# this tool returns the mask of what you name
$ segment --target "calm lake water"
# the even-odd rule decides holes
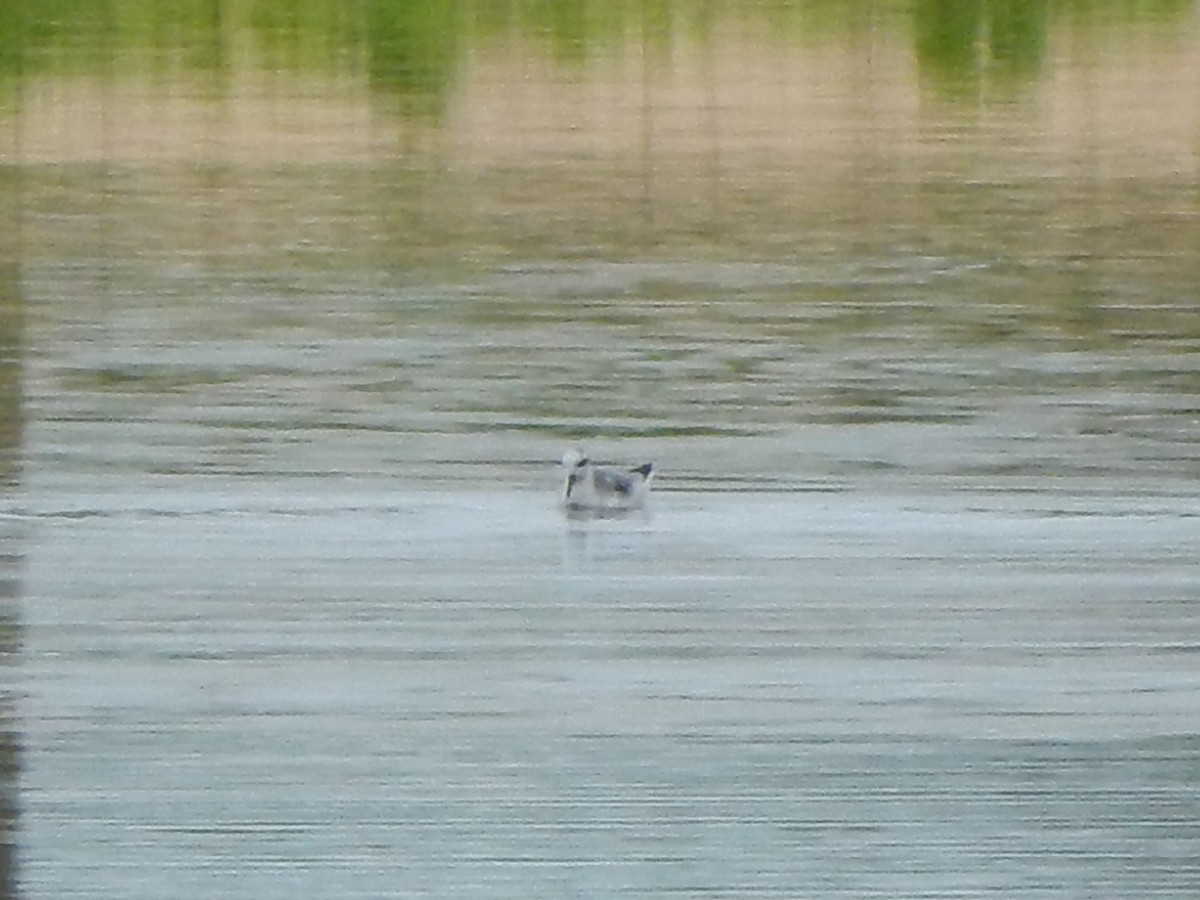
[[[425,4],[104,3],[75,14],[22,0],[0,11],[0,858],[0,898],[331,897],[1197,897],[1200,875],[1200,25],[1195,3],[713,2]],[[556,507],[559,454],[579,443],[600,459],[659,466],[651,509],[628,518],[568,521]]]

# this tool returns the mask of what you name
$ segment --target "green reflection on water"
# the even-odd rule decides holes
[[[1014,78],[1037,75],[1045,50],[1045,37],[1049,16],[1048,0],[1008,0],[1004,2],[986,2],[982,0],[918,0],[915,16],[917,55],[923,74],[951,96],[970,97],[976,92],[983,69],[988,66],[999,78]]]
[[[1001,76],[1036,77],[1045,52],[1047,30],[1056,19],[1068,19],[1081,30],[1143,22],[1183,20],[1193,8],[1189,0],[1078,0],[1064,5],[1045,0],[857,0],[762,0],[734,5],[707,0],[510,0],[496,3],[437,0],[416,3],[364,0],[357,2],[246,0],[114,0],[80,3],[63,0],[12,0],[0,5],[0,77],[10,79],[23,73],[109,74],[115,71],[154,71],[168,60],[190,71],[226,70],[235,59],[249,59],[264,71],[332,71],[365,68],[372,88],[390,94],[419,94],[432,102],[405,111],[438,112],[472,41],[521,38],[526,53],[540,46],[560,65],[574,66],[632,44],[667,52],[679,40],[703,44],[719,29],[741,28],[771,41],[791,43],[838,42],[867,31],[909,36],[924,74],[949,92],[969,96],[984,67]]]
[[[1111,256],[1114,244],[1094,224],[1107,216],[1126,243],[1120,263],[1191,257],[1195,195],[1187,180],[1195,141],[1176,127],[1147,134],[1123,115],[1132,89],[1103,83],[1103,66],[1121,34],[1168,34],[1134,24],[1180,21],[1194,9],[1190,2],[1004,0],[719,3],[714,0],[588,0],[272,2],[246,0],[112,1],[83,4],[18,0],[0,6],[0,70],[9,74],[0,109],[32,111],[4,119],[0,152],[37,182],[30,245],[101,257],[175,257],[181,247],[289,270],[302,263],[340,268],[450,258],[468,268],[508,258],[626,257],[685,249],[690,256],[789,257],[797,250],[865,255],[875,246],[963,259],[1048,261],[1057,297],[1093,295],[1074,262]],[[1191,89],[1174,56],[1140,41],[1119,62],[1157,67],[1155,78],[1128,82],[1157,111],[1156,124],[1181,120],[1165,99]],[[131,204],[144,201],[152,211],[145,227]],[[1106,33],[1103,41],[1076,40],[1075,33]]]
[[[427,98],[425,103],[410,102],[405,108],[405,112],[439,118],[458,65],[459,28],[456,4],[449,0],[427,0],[421,3],[395,3],[388,0],[367,0],[364,37],[368,50],[367,72],[372,89],[405,98]]]

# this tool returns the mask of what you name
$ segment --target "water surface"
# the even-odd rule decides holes
[[[1200,279],[1200,76],[1196,5],[848,3],[469,4],[298,6],[292,18],[251,3],[179,4],[158,13],[132,1],[72,14],[18,2],[0,25],[0,409],[3,897],[587,896],[1194,897],[1200,881],[1199,717],[1200,471],[1196,298]],[[555,506],[558,454],[580,442],[601,460],[658,464],[652,509],[624,520],[568,521]]]

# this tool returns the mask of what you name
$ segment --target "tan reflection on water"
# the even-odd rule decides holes
[[[1014,184],[1031,193],[1020,201],[1043,218],[1038,236],[1007,236],[1021,251],[1038,254],[1060,234],[1095,223],[1097,205],[1116,204],[1181,251],[1195,245],[1196,177],[1200,170],[1200,30],[1193,15],[1172,40],[1151,28],[1136,42],[1122,39],[1136,28],[1078,32],[1065,23],[1051,28],[1042,73],[1016,86],[984,70],[973,98],[947,100],[927,84],[905,33],[872,26],[841,42],[795,46],[740,28],[714,31],[707,40],[678,39],[666,53],[632,41],[580,65],[563,66],[530,42],[482,40],[463,57],[442,119],[411,115],[373,90],[362,72],[317,73],[265,72],[251,62],[235,65],[218,93],[209,76],[171,70],[159,80],[136,75],[37,76],[26,86],[14,124],[16,160],[27,166],[97,164],[110,170],[112,195],[139,195],[171,221],[173,208],[199,197],[234,226],[233,234],[168,229],[160,250],[212,247],[219,253],[262,242],[262,252],[290,248],[296,239],[331,250],[361,249],[409,215],[432,253],[490,255],[545,244],[562,252],[623,252],[661,242],[679,248],[717,245],[744,252],[788,252],[799,238],[821,244],[884,238],[896,226],[937,232],[948,227],[945,192],[970,191],[951,205],[1005,203]],[[1180,185],[1162,192],[1168,207],[1148,215],[1126,191],[1130,178]],[[302,189],[282,197],[252,187],[265,170],[292,170]],[[36,230],[34,246],[58,243],[64,229]],[[261,221],[288,218],[263,242]],[[240,230],[236,221],[248,213],[259,228]],[[1097,185],[1094,194],[1079,196],[1079,183]]]

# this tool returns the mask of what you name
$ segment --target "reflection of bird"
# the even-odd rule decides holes
[[[597,512],[631,510],[641,508],[644,504],[653,474],[653,464],[647,463],[634,469],[624,470],[598,466],[592,463],[581,449],[572,449],[563,456],[561,463],[565,471],[565,479],[562,501],[567,510]]]

